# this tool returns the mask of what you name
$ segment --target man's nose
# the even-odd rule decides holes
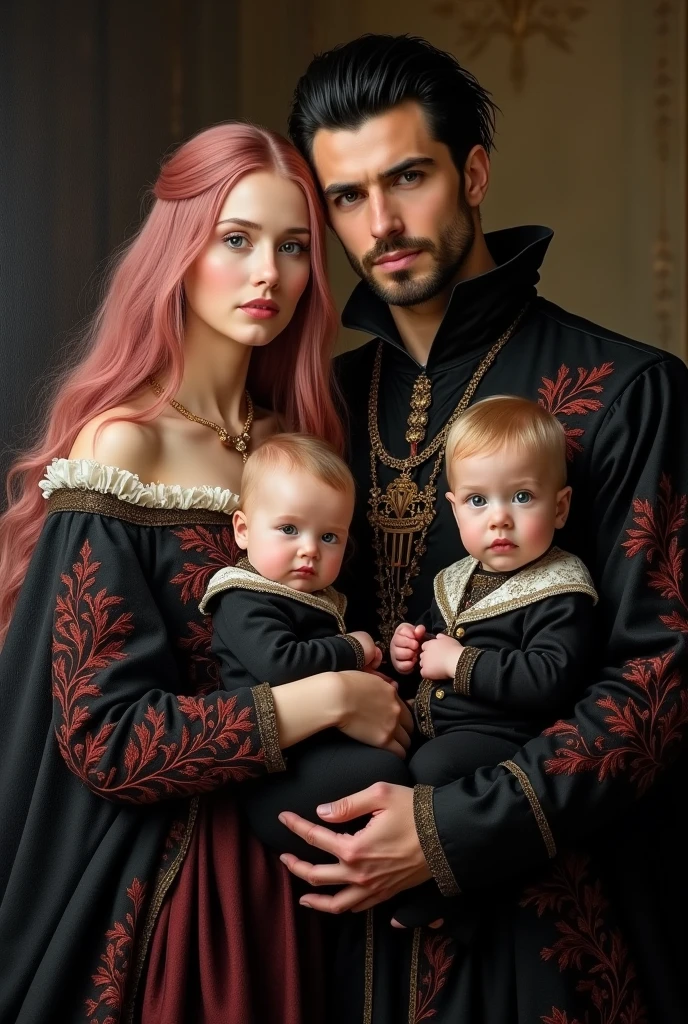
[[[377,239],[386,239],[403,233],[404,229],[403,221],[391,200],[386,194],[372,194],[369,199],[370,221],[370,234]]]

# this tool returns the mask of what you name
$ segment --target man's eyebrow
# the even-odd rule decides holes
[[[430,157],[423,157],[419,156],[408,158],[393,166],[381,172],[378,176],[379,179],[383,179],[396,176],[401,173],[415,168],[421,166],[435,165],[435,160]],[[358,191],[362,187],[360,182],[346,182],[344,183],[334,183],[328,186],[323,189],[323,195],[327,197],[344,194],[350,191]]]
[[[262,230],[262,225],[256,223],[251,221],[240,218],[227,218],[218,222],[218,225],[225,224],[234,224],[254,230]],[[305,227],[290,227],[285,230],[285,234],[297,234],[310,235],[310,230]]]

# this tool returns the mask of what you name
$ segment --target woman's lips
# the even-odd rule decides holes
[[[266,306],[250,305],[238,307],[246,314],[255,319],[268,319],[276,317],[279,311],[278,309]]]

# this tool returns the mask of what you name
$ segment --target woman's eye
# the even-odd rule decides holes
[[[513,500],[516,503],[521,504],[525,504],[531,502],[532,496],[529,492],[525,491],[519,491],[515,493]]]
[[[337,535],[334,533],[326,533],[322,535],[322,541],[327,544],[332,544],[337,542]]]
[[[281,532],[287,536],[296,536],[298,532],[296,526],[289,524],[285,524],[279,528]]]
[[[288,255],[299,255],[308,251],[308,247],[301,243],[293,241],[283,243],[280,249]]]
[[[471,495],[467,500],[467,504],[475,508],[480,508],[484,507],[487,503],[486,499],[481,495]]]
[[[239,249],[243,247],[243,243],[246,241],[245,236],[237,234],[226,235],[223,240],[230,248]]]

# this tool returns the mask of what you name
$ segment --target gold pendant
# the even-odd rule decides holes
[[[384,550],[387,563],[394,575],[395,587],[398,591],[403,590],[401,583],[402,572],[408,569],[414,554],[416,536],[429,526],[434,516],[434,504],[436,489],[431,481],[421,491],[411,478],[409,471],[405,470],[388,485],[384,492],[377,486],[371,491],[369,520],[373,526],[381,530],[384,538]]]

